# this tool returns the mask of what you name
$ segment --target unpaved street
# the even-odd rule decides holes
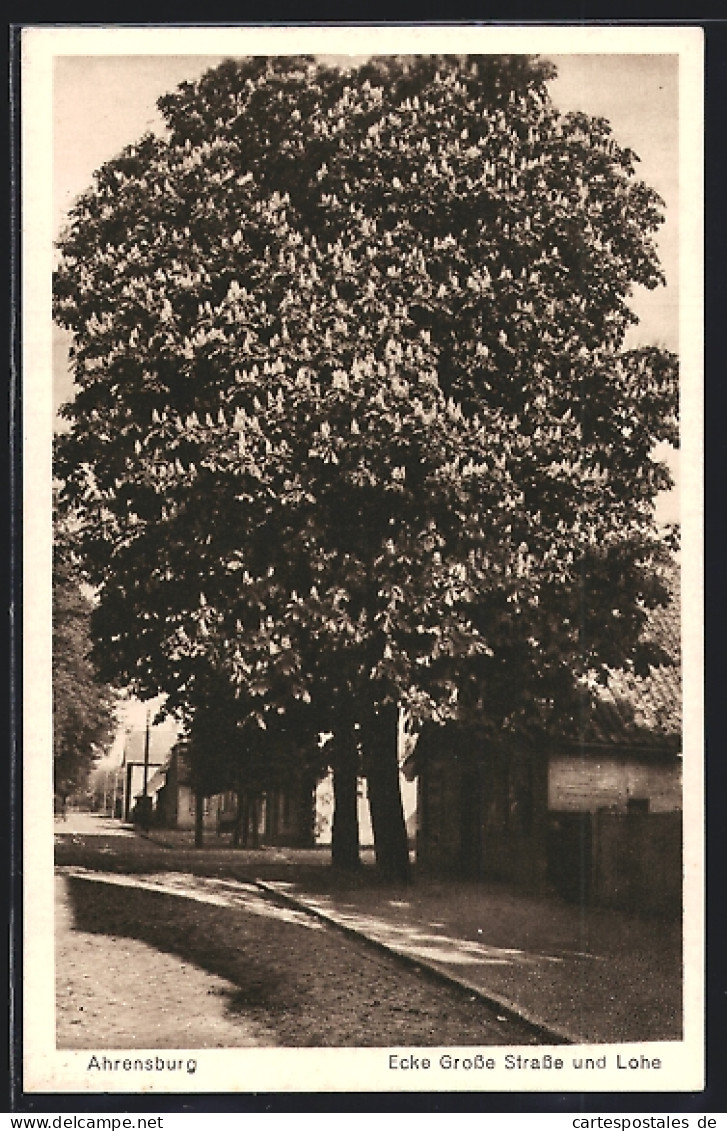
[[[105,1047],[110,1048],[244,1047],[276,1043],[274,1034],[228,1009],[237,988],[233,984],[197,966],[133,938],[75,929],[68,878],[56,877],[56,958],[57,1044],[59,1048]]]
[[[174,862],[166,852],[164,868],[140,868],[137,837],[117,837],[113,843],[114,873],[103,875],[111,852],[108,838],[57,828],[60,854],[66,862],[58,877],[57,946],[57,1044],[62,1048],[154,1047],[351,1046],[501,1045],[535,1043],[531,1032],[459,990],[440,985],[313,918],[281,906],[246,883],[201,879],[172,869]],[[135,872],[129,876],[122,867],[127,851]],[[71,864],[74,845],[83,863]]]

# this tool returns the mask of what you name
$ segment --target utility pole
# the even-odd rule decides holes
[[[125,729],[122,755],[121,770],[121,817],[123,821],[128,820],[129,812],[129,786],[128,777],[129,771],[127,767],[127,746],[130,728],[127,724]]]
[[[148,707],[146,717],[146,725],[144,751],[143,795],[142,796],[142,829],[147,833],[149,826],[148,802],[147,795],[148,779],[150,744],[150,710]]]
[[[117,818],[117,811],[119,804],[118,800],[120,767],[115,767],[113,773],[113,788],[112,811],[112,817]],[[123,781],[122,783],[122,795],[123,793]]]

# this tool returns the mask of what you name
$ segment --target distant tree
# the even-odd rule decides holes
[[[606,121],[556,111],[546,89],[554,68],[534,57],[429,57],[377,59],[345,72],[298,57],[229,62],[160,100],[169,132],[144,139],[104,166],[72,210],[55,281],[55,317],[73,333],[77,393],[58,452],[66,506],[76,513],[84,568],[100,596],[93,623],[105,671],[145,693],[166,692],[172,705],[191,702],[210,664],[227,678],[261,732],[299,704],[325,716],[340,774],[362,763],[367,775],[378,862],[386,875],[405,879],[408,858],[396,759],[396,715],[402,706],[416,723],[484,709],[497,727],[567,707],[582,675],[649,659],[638,640],[647,607],[666,599],[654,568],[667,546],[654,524],[654,498],[670,482],[667,468],[651,458],[657,440],[677,441],[677,360],[658,349],[624,350],[632,287],[663,282],[652,237],[662,218],[658,197],[635,177],[635,155],[617,144]]]
[[[68,796],[86,789],[92,769],[111,741],[115,722],[114,697],[109,688],[99,681],[91,656],[92,644],[90,635],[91,601],[82,591],[70,568],[57,558],[54,571],[53,590],[53,645],[52,662],[54,791],[57,799],[63,807]]]

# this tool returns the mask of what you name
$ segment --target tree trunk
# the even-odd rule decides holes
[[[232,847],[236,849],[240,848],[241,838],[243,836],[244,808],[243,793],[241,789],[236,792],[236,812],[232,835]]]
[[[351,729],[335,737],[338,747],[333,766],[334,811],[332,827],[332,866],[338,869],[354,869],[360,867],[358,812],[358,752],[355,732]]]
[[[241,815],[242,843],[243,848],[247,848],[249,845],[250,821],[250,803],[248,794],[244,792],[242,800]]]
[[[402,802],[398,756],[398,716],[396,708],[386,707],[373,716],[367,722],[364,739],[365,762],[368,785],[369,805],[373,830],[376,865],[381,877],[387,881],[406,884],[411,880],[408,840]]]
[[[195,791],[195,813],[194,844],[195,848],[202,848],[204,845],[204,806],[205,798],[203,792]]]
[[[259,847],[259,796],[255,794],[251,800],[250,808],[252,847],[256,851]]]

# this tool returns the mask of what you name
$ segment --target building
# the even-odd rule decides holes
[[[219,835],[233,832],[239,821],[240,842],[251,846],[264,845],[311,846],[314,842],[315,782],[291,773],[285,786],[277,786],[258,791],[224,790],[204,798],[204,826]],[[155,817],[157,824],[167,828],[190,829],[195,827],[196,797],[191,782],[190,766],[184,743],[180,742],[174,747],[164,771],[164,782],[157,794]]]
[[[126,821],[133,817],[134,809],[139,800],[144,794],[144,778],[146,772],[147,792],[147,797],[153,797],[150,787],[153,777],[163,769],[163,763],[149,761],[145,767],[144,761],[126,761],[124,767],[124,797],[123,816]]]
[[[514,882],[533,890],[555,889],[568,899],[585,899],[603,905],[673,914],[681,906],[682,778],[680,636],[678,592],[674,586],[672,603],[650,616],[649,634],[675,661],[652,669],[646,678],[614,670],[607,687],[596,687],[593,701],[572,731],[526,737],[512,734],[486,739],[481,732],[458,725],[424,731],[407,766],[409,776],[417,779],[419,824],[416,855],[421,868],[431,872]]]
[[[174,721],[169,718],[161,723],[142,728],[130,728],[124,736],[122,769],[124,774],[123,818],[128,821],[138,797],[143,794],[144,782],[144,763],[147,762],[147,792],[153,776],[166,765],[172,748],[177,739],[178,729]],[[148,796],[153,797],[152,793],[148,791]]]
[[[156,791],[154,809],[154,818],[155,824],[172,829],[186,830],[195,828],[196,810],[196,796],[192,787],[190,769],[183,743],[177,743],[171,751],[167,762],[162,771],[162,779]],[[204,828],[216,829],[218,825],[218,811],[220,807],[222,794],[212,798],[204,798]]]
[[[284,777],[258,790],[224,790],[204,799],[205,825],[220,835],[237,832],[241,844],[301,847],[330,844],[333,818],[333,782],[331,772],[321,775],[302,766],[289,765]],[[174,746],[163,772],[163,783],[156,794],[155,823],[167,828],[190,829],[195,825],[195,797],[191,782],[190,768],[184,742],[179,742]],[[362,848],[374,844],[365,778],[359,778],[358,803],[359,839]],[[414,843],[416,816],[416,785],[402,777],[402,798],[410,839]],[[407,747],[403,723],[400,719],[399,744],[401,759]]]

